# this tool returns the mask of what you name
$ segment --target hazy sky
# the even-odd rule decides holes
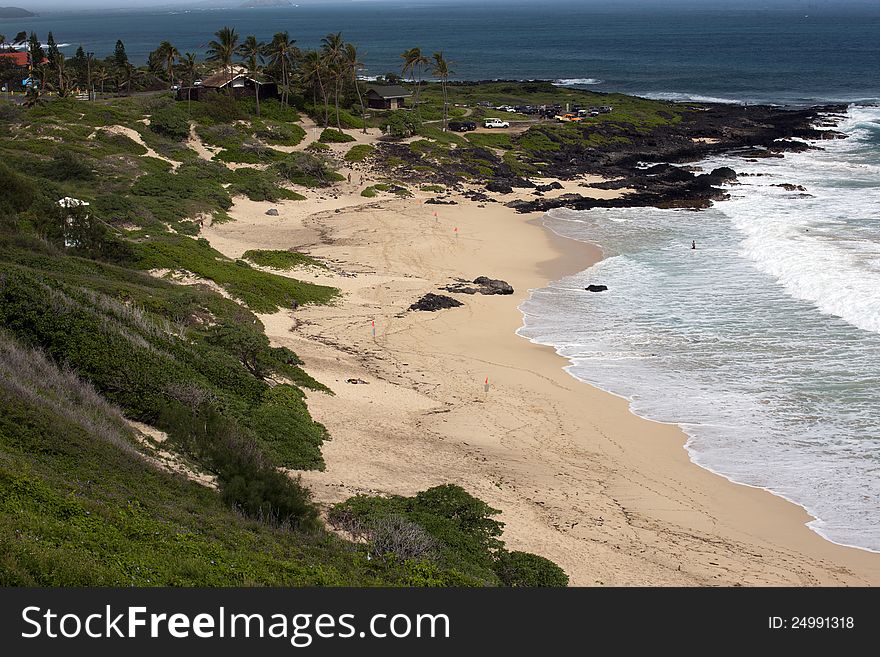
[[[877,0],[544,0],[550,3],[578,2],[578,4],[594,4],[598,6],[643,5],[658,7],[674,5],[698,7],[703,9],[722,8],[780,8],[831,9],[837,6],[876,6]],[[60,9],[67,11],[79,9],[108,8],[118,8],[135,9],[141,7],[174,6],[178,7],[195,5],[210,6],[235,6],[243,4],[244,0],[0,0],[0,6],[16,6],[34,11]],[[487,4],[501,2],[512,4],[535,0],[460,0],[291,0],[295,4],[307,5],[326,4],[346,4],[346,2],[395,3],[410,5],[480,3]]]

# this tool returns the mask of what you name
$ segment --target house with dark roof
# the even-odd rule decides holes
[[[406,99],[412,97],[412,93],[400,85],[388,85],[384,86],[374,85],[368,88],[365,94],[366,101],[369,108],[374,109],[394,110],[404,108]]]
[[[213,92],[221,92],[225,93],[231,90],[232,95],[237,98],[246,97],[255,97],[258,92],[261,100],[279,97],[278,84],[260,76],[252,76],[247,73],[233,70],[231,76],[229,72],[223,71],[214,74],[188,88],[184,87],[177,90],[176,97],[178,101],[193,100],[202,100],[206,94]]]

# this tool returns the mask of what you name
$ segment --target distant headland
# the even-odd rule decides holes
[[[33,17],[38,15],[34,13],[19,7],[0,7],[0,19],[21,18]]]

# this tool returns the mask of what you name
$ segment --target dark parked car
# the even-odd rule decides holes
[[[477,126],[476,122],[468,121],[449,121],[448,128],[453,131],[463,132],[476,130]]]

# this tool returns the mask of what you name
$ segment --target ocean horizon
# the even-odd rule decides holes
[[[827,7],[767,9],[747,6],[728,8],[609,6],[567,2],[532,4],[504,3],[404,3],[379,1],[373,2],[252,9],[221,7],[43,11],[35,18],[0,20],[0,33],[11,35],[23,30],[34,31],[44,40],[50,30],[66,55],[72,55],[80,45],[100,58],[112,53],[117,38],[122,40],[133,63],[142,64],[161,40],[169,40],[181,51],[203,55],[214,32],[227,25],[266,41],[276,32],[286,30],[301,48],[315,48],[325,34],[341,31],[346,40],[357,45],[369,77],[400,72],[400,53],[416,45],[429,52],[441,50],[452,63],[452,80],[542,79],[603,92],[617,92],[674,100],[802,105],[843,102],[868,102],[880,99],[880,79],[876,64],[880,59],[880,8],[861,4]]]

